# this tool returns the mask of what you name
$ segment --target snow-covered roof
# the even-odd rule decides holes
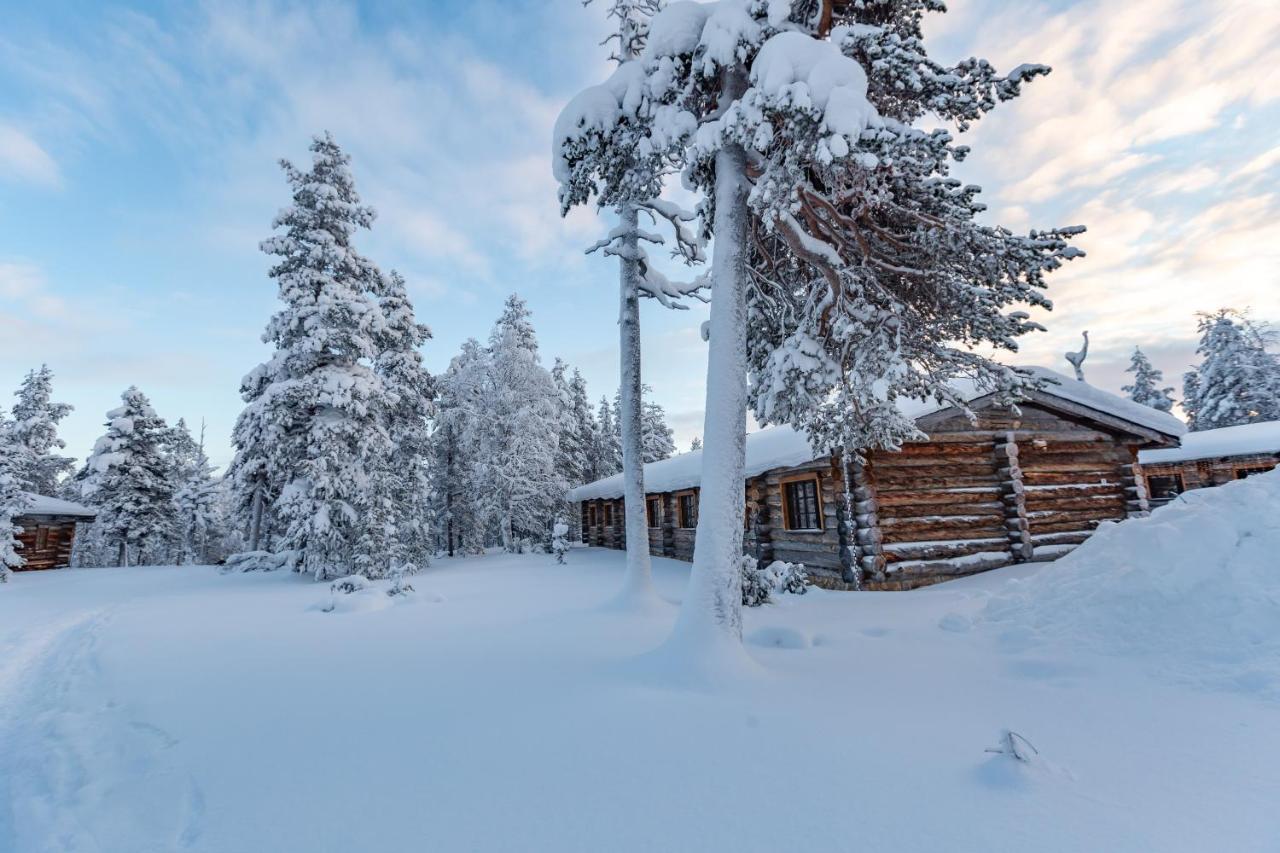
[[[39,495],[32,493],[27,493],[28,503],[20,515],[37,515],[70,516],[89,518],[94,518],[98,514],[97,510],[83,505],[53,497]]]
[[[1181,436],[1186,426],[1173,416],[1110,393],[1043,367],[1025,368],[1038,378],[1048,381],[1043,393],[1143,426],[1170,436]],[[770,470],[800,465],[821,456],[813,451],[806,437],[789,426],[781,425],[760,430],[746,435],[746,460],[744,477],[753,477]],[[698,450],[646,464],[644,470],[646,493],[668,492],[696,487],[700,484],[702,451]],[[571,489],[569,497],[572,501],[619,498],[624,492],[623,477],[619,474]],[[905,415],[916,420],[949,407],[935,401],[901,400],[898,407]],[[967,401],[977,400],[988,393],[975,388],[971,382],[961,380],[953,386]]]
[[[1139,464],[1173,463],[1194,460],[1258,454],[1280,453],[1280,421],[1269,421],[1188,433],[1182,438],[1181,446],[1176,448],[1145,450],[1139,452]]]

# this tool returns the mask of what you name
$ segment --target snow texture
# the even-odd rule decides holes
[[[1280,454],[1280,421],[1272,421],[1233,426],[1187,433],[1181,440],[1181,446],[1174,448],[1143,450],[1139,452],[1139,463],[1150,465],[1255,454]]]
[[[1002,631],[1006,647],[1026,650],[1070,644],[1103,654],[1140,658],[1165,677],[1211,689],[1241,691],[1280,701],[1280,572],[1276,571],[1276,554],[1280,552],[1280,470],[1213,488],[1189,491],[1145,518],[1102,524],[1091,538],[1045,572],[1011,585],[986,606],[985,619]]]
[[[91,519],[97,515],[98,510],[78,503],[48,496],[27,493],[28,499],[27,505],[22,514],[29,515],[47,515],[72,516]]]

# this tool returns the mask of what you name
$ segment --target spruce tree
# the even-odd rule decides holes
[[[394,566],[414,565],[417,569],[429,565],[431,529],[428,522],[430,433],[429,424],[435,392],[435,381],[425,367],[419,348],[432,337],[429,328],[418,323],[402,276],[393,270],[387,278],[380,301],[385,318],[385,333],[375,368],[384,383],[389,397],[386,428],[390,438],[389,455],[375,472],[379,482],[380,499],[387,503],[384,513],[388,540],[386,558],[378,558],[379,567],[373,574],[381,574],[383,561],[387,572]]]
[[[598,441],[598,426],[589,399],[585,381],[576,368],[569,383],[568,424],[566,429],[567,443],[566,455],[570,461],[569,484],[575,486],[594,481],[601,477],[596,449]]]
[[[393,400],[375,366],[388,330],[382,306],[386,280],[374,264],[358,253],[351,242],[357,230],[370,228],[375,212],[360,202],[349,167],[349,158],[327,133],[312,140],[312,168],[302,172],[287,161],[280,162],[292,191],[292,202],[272,223],[278,233],[261,244],[262,251],[277,259],[269,274],[276,282],[283,307],[270,319],[263,340],[276,346],[274,355],[247,378],[243,392],[247,404],[234,433],[239,457],[233,470],[242,493],[239,504],[255,506],[255,531],[264,495],[273,498],[272,513],[281,527],[279,548],[288,552],[290,564],[320,580],[345,576],[357,562],[381,564],[381,555],[374,554],[368,534],[379,512],[377,478],[369,476],[369,461],[386,459],[392,443],[386,427]]]
[[[595,456],[600,477],[609,477],[621,471],[622,461],[619,432],[614,409],[607,397],[602,397],[599,404],[597,419],[598,426]]]
[[[218,485],[213,476],[214,467],[210,462],[204,449],[204,429],[202,425],[199,443],[192,439],[184,421],[180,419],[174,430],[178,437],[171,445],[182,452],[176,459],[174,506],[178,541],[176,550],[178,563],[185,565],[208,562],[210,542],[218,536],[220,516],[220,495]]]
[[[962,131],[1001,101],[1018,96],[1022,83],[1048,71],[1044,66],[1021,66],[1005,77],[979,59],[946,68],[928,59],[920,30],[923,15],[942,8],[935,0],[876,3],[726,1],[674,4],[653,17],[642,57],[576,98],[558,123],[556,141],[562,204],[584,203],[593,195],[610,206],[656,196],[671,165],[683,167],[686,187],[703,192],[702,228],[714,241],[702,484],[694,566],[675,635],[703,646],[739,647],[741,632],[740,570],[746,408],[750,405],[760,423],[789,423],[807,434],[816,451],[892,448],[920,434],[896,404],[899,397],[928,398],[966,408],[948,383],[963,374],[1009,399],[1032,383],[1030,375],[996,365],[978,352],[980,348],[1015,350],[1017,337],[1040,328],[1020,306],[1045,306],[1045,274],[1079,253],[1068,244],[1077,227],[1019,235],[977,222],[979,188],[961,185],[948,170],[968,152],[948,130],[912,127],[928,113]]]
[[[114,551],[117,566],[129,565],[131,557],[139,562],[148,555],[163,553],[171,527],[174,491],[171,465],[166,446],[169,436],[167,425],[155,412],[146,396],[134,386],[121,395],[122,406],[107,412],[106,433],[97,441],[86,464],[87,473],[81,493],[98,508],[98,516],[94,526],[98,528],[107,547]]]
[[[690,448],[690,452],[698,451],[702,450],[703,444],[700,436],[695,436],[692,440]]]
[[[1201,337],[1196,352],[1203,357],[1201,363],[1184,377],[1184,407],[1192,430],[1197,431],[1280,419],[1280,358],[1267,351],[1273,336],[1269,328],[1253,323],[1244,313],[1230,309],[1222,309],[1214,313],[1198,314],[1198,330]]]
[[[488,379],[488,356],[477,340],[468,339],[438,381],[438,398],[432,423],[429,475],[432,524],[443,548],[451,557],[460,549],[464,554],[483,550],[485,532],[481,520],[480,501],[482,484],[479,478],[479,454],[485,416],[483,403]]]
[[[39,369],[28,372],[16,394],[17,400],[12,408],[12,430],[18,456],[18,476],[22,485],[27,491],[43,495],[55,495],[61,478],[73,469],[74,460],[54,453],[66,445],[57,435],[57,424],[74,409],[69,404],[52,402],[52,372],[46,364]]]
[[[538,345],[525,300],[514,294],[505,301],[504,310],[491,332],[488,349],[489,378],[484,397],[486,417],[482,424],[479,473],[484,485],[484,511],[489,522],[497,527],[502,547],[509,552],[518,550],[526,537],[546,541],[555,508],[564,500],[567,484],[556,466],[559,418],[556,389],[550,373],[539,364]]]
[[[19,466],[22,446],[15,434],[12,423],[0,412],[0,584],[8,581],[12,570],[20,568],[26,563],[20,553],[21,545],[17,538],[23,529],[15,523],[15,517],[21,514],[28,504],[29,496],[19,479]]]
[[[1122,386],[1122,390],[1134,401],[1167,413],[1172,409],[1174,401],[1171,395],[1173,387],[1157,388],[1163,377],[1163,373],[1154,367],[1140,348],[1135,347],[1130,366],[1125,370],[1135,374],[1133,384]]]
[[[663,406],[648,400],[644,405],[643,434],[643,455],[645,463],[667,459],[675,453],[675,447],[673,433],[666,421]]]

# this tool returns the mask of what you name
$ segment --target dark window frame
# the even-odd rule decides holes
[[[1146,483],[1148,498],[1155,500],[1171,500],[1186,491],[1184,478],[1181,472],[1174,471],[1164,474],[1148,474]],[[1172,492],[1167,488],[1156,488],[1159,481],[1167,481],[1173,488]],[[1164,482],[1160,482],[1159,486],[1164,486]]]
[[[823,510],[819,478],[815,475],[807,475],[787,479],[781,482],[784,523],[784,529],[790,532],[817,532],[823,530]]]
[[[696,490],[690,490],[675,494],[677,527],[681,529],[696,529],[698,518],[698,494]]]
[[[648,529],[659,529],[661,526],[662,514],[662,500],[655,496],[646,498],[646,518]]]

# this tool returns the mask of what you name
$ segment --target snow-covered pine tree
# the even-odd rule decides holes
[[[282,308],[270,319],[263,339],[277,348],[271,359],[247,376],[244,392],[247,405],[236,428],[236,483],[244,489],[239,504],[255,506],[256,519],[263,495],[274,497],[273,514],[281,526],[278,548],[290,552],[290,564],[320,580],[348,575],[357,559],[382,563],[381,555],[366,554],[377,480],[368,476],[367,461],[386,459],[391,443],[385,427],[392,399],[374,365],[388,330],[380,301],[386,281],[375,265],[356,251],[351,241],[357,230],[370,228],[375,212],[360,202],[349,167],[350,159],[328,133],[312,139],[312,167],[304,173],[287,161],[280,162],[292,191],[292,203],[273,220],[277,234],[261,243],[262,250],[277,259],[269,274],[277,282]]]
[[[661,180],[648,182],[653,193],[630,195],[615,206],[619,225],[587,251],[602,251],[619,259],[619,286],[620,396],[614,412],[618,427],[624,485],[624,517],[627,547],[627,566],[621,600],[633,604],[656,602],[648,547],[643,464],[645,459],[639,320],[639,301],[642,296],[654,298],[667,307],[684,308],[682,297],[704,298],[705,279],[684,283],[673,282],[653,266],[642,243],[664,244],[664,237],[642,227],[641,216],[654,223],[663,218],[672,228],[675,254],[690,264],[704,261],[702,244],[685,225],[696,217],[657,197]],[[583,124],[583,105],[576,101],[568,106],[557,122],[553,140],[555,172],[561,183],[562,212],[587,201],[597,166],[591,153],[574,145]],[[629,74],[644,47],[650,18],[662,8],[663,0],[609,0],[609,16],[617,20],[618,31],[605,41],[616,41],[615,59],[621,73]],[[615,165],[623,171],[636,166],[643,172],[652,166],[646,152],[630,147],[631,163],[619,159]],[[619,147],[630,146],[635,139],[621,128],[613,140]]]
[[[1016,349],[1016,337],[1039,328],[1018,305],[1049,306],[1042,292],[1045,274],[1079,252],[1067,243],[1078,227],[1019,235],[977,222],[979,188],[959,185],[948,169],[968,153],[946,129],[922,130],[911,125],[928,112],[962,130],[1047,68],[1023,65],[1002,78],[986,61],[970,60],[948,69],[927,58],[920,27],[924,13],[943,9],[935,0],[851,4],[832,0],[724,0],[674,4],[653,17],[641,61],[624,65],[604,84],[578,95],[558,124],[559,160],[583,165],[561,180],[561,200],[582,201],[594,193],[608,205],[651,196],[670,164],[683,166],[685,186],[704,192],[703,227],[714,239],[702,483],[694,566],[675,634],[705,648],[741,639],[740,572],[745,411],[749,403],[761,423],[786,422],[804,431],[819,450],[893,448],[919,433],[895,405],[898,397],[933,398],[965,408],[948,381],[965,374],[1009,398],[1031,383],[1027,375],[992,363],[977,348]]]
[[[647,463],[666,459],[673,455],[675,451],[673,432],[667,423],[663,407],[655,402],[647,401],[644,403],[643,432],[643,461]]]
[[[57,435],[57,424],[74,409],[70,404],[52,402],[52,372],[47,365],[42,365],[40,369],[29,371],[15,395],[17,400],[12,408],[12,430],[19,456],[18,473],[21,484],[26,491],[44,495],[55,495],[61,479],[73,469],[74,460],[54,453],[66,445]]]
[[[479,452],[485,416],[483,406],[488,380],[488,355],[476,339],[468,339],[438,381],[438,398],[432,423],[429,481],[431,485],[431,519],[441,546],[452,557],[458,549],[465,553],[474,553],[483,550],[485,533],[480,510],[481,484],[479,477]]]
[[[559,419],[556,388],[549,372],[540,365],[536,337],[525,301],[515,293],[506,300],[503,312],[491,332],[488,349],[488,382],[483,403],[485,411],[481,435],[479,475],[484,487],[483,509],[489,522],[496,525],[501,544],[508,552],[518,551],[526,538],[534,538],[546,544],[554,509],[563,502],[567,486],[563,476],[556,468]]]
[[[690,448],[690,452],[698,451],[702,450],[703,444],[700,436],[695,436],[692,440]]]
[[[27,506],[29,498],[19,477],[19,468],[23,459],[22,444],[17,437],[12,423],[0,411],[0,583],[8,582],[12,570],[20,568],[25,562],[20,553],[21,545],[17,538],[23,529],[15,523],[15,519]]]
[[[611,476],[622,470],[622,456],[620,442],[620,435],[614,409],[607,397],[602,397],[599,404],[597,418],[598,426],[595,456],[599,478]]]
[[[1246,314],[1230,309],[1221,309],[1217,312],[1198,314],[1198,330],[1201,337],[1196,352],[1203,357],[1201,363],[1184,377],[1184,407],[1190,422],[1190,428],[1195,431],[1280,419],[1280,360],[1266,350],[1273,336],[1269,329],[1254,323]]]
[[[1173,387],[1157,388],[1163,377],[1163,373],[1154,367],[1139,347],[1135,347],[1130,366],[1125,370],[1134,374],[1133,384],[1122,386],[1122,390],[1134,401],[1167,413],[1172,409],[1174,401],[1171,395]]]
[[[155,412],[146,396],[134,386],[121,394],[122,405],[107,413],[106,433],[97,441],[86,463],[87,473],[80,492],[98,508],[98,516],[94,526],[100,529],[104,542],[113,550],[117,566],[128,566],[131,552],[139,560],[162,553],[172,528],[173,498],[172,467],[167,453],[168,427]]]
[[[180,419],[171,432],[170,451],[172,469],[175,473],[174,512],[177,535],[176,560],[182,565],[208,562],[211,542],[219,535],[220,508],[218,483],[213,476],[214,469],[204,449],[205,433],[203,425],[198,443],[192,438],[184,420]]]
[[[385,334],[376,363],[377,374],[382,378],[390,398],[387,410],[387,430],[391,440],[390,455],[378,473],[382,499],[389,501],[387,512],[390,535],[386,553],[380,557],[388,565],[423,567],[429,566],[430,550],[428,459],[431,451],[429,420],[435,395],[435,381],[425,367],[419,349],[432,336],[429,327],[418,323],[402,275],[392,270],[385,283],[380,301],[385,317]]]
[[[566,436],[568,445],[566,451],[570,467],[569,484],[574,487],[600,478],[597,454],[598,425],[589,400],[586,384],[580,372],[575,367],[568,387],[569,399],[568,403]]]

